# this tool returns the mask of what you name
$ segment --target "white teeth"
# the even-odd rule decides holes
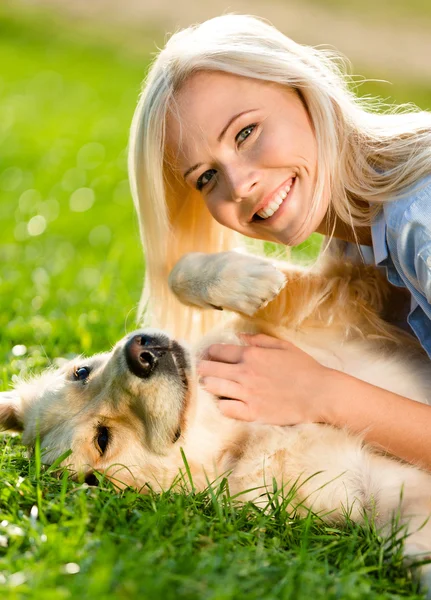
[[[259,210],[256,214],[260,217],[266,219],[273,215],[278,209],[284,200],[287,196],[292,186],[288,186],[276,194],[272,201],[263,209]]]
[[[269,207],[266,207],[265,209],[258,212],[257,214],[262,217],[265,218],[267,218],[271,216],[275,213],[278,207],[276,207],[276,209],[273,209]]]
[[[276,211],[280,205],[282,201],[282,199],[276,198],[276,199],[269,203],[265,210],[267,210],[269,209],[273,211]]]

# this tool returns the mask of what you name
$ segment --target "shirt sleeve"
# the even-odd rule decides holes
[[[398,238],[398,255],[402,272],[414,288],[424,296],[431,305],[431,229],[423,219],[417,218],[413,214],[413,218],[406,218],[402,224],[400,234]],[[431,205],[429,209],[431,217]]]

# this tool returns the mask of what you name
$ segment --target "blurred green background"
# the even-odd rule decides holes
[[[0,256],[0,330],[2,355],[1,362],[16,373],[46,362],[46,356],[66,355],[108,347],[122,335],[128,322],[134,327],[134,310],[142,283],[143,263],[127,180],[126,151],[129,124],[147,61],[123,54],[121,48],[93,41],[93,36],[71,30],[69,23],[49,19],[49,15],[8,10],[0,10],[0,141],[0,217],[2,225]],[[28,349],[26,362],[11,353],[11,347],[23,343]]]
[[[167,0],[68,0],[1,2],[0,7],[0,358],[3,390],[17,377],[38,371],[57,357],[104,350],[136,326],[136,309],[144,274],[144,264],[127,179],[126,161],[128,130],[142,80],[152,55],[168,33],[182,26],[228,10],[262,15],[295,39],[305,43],[334,45],[352,60],[354,72],[375,80],[359,87],[360,94],[379,94],[389,102],[412,102],[431,110],[430,24],[431,5],[428,1],[310,0],[306,2],[213,0],[210,6],[196,0],[178,3]],[[0,437],[0,584],[9,598],[115,598],[145,597],[228,598],[380,598],[417,597],[410,576],[400,567],[400,554],[389,562],[389,550],[376,535],[319,528],[312,537],[309,522],[295,522],[295,536],[279,510],[280,529],[270,534],[270,515],[257,517],[254,509],[220,515],[208,499],[138,497],[130,491],[118,497],[100,488],[90,490],[43,475],[27,460],[17,438]],[[46,517],[35,520],[29,511],[36,502]]]

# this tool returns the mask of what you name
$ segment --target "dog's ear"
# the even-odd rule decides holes
[[[0,392],[0,430],[22,431],[24,427],[23,418],[22,402],[18,393],[14,390],[4,392]]]

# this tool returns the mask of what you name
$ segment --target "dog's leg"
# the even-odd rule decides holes
[[[232,251],[214,254],[190,253],[180,259],[169,275],[169,284],[172,290],[182,303],[203,308],[227,309],[245,315],[252,316],[260,309],[266,305],[278,295],[286,283],[286,275],[268,260]]]
[[[186,255],[175,265],[169,277],[169,283],[172,290],[184,304],[205,308],[226,309],[268,324],[293,328],[299,327],[308,319],[314,324],[337,325],[349,330],[360,329],[364,334],[382,332],[384,322],[378,316],[383,310],[385,296],[388,292],[388,285],[384,278],[375,268],[327,259],[311,269],[284,262],[279,262],[236,252],[225,252],[216,254],[191,253]]]

